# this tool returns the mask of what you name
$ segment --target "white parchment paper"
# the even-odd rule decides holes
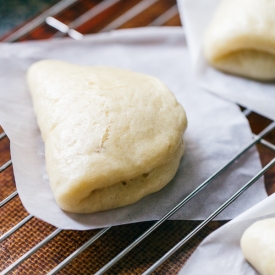
[[[240,104],[248,108],[273,120],[275,119],[275,83],[263,83],[224,73],[212,68],[205,59],[202,52],[202,43],[205,32],[209,24],[218,5],[221,0],[178,0],[178,5],[181,18],[183,23],[191,58],[192,62],[192,66],[194,70],[200,86],[211,92],[219,95],[227,99]],[[234,19],[232,16],[232,22]]]
[[[24,205],[29,212],[39,218],[61,228],[82,230],[120,224],[159,219],[184,198],[196,187],[222,166],[251,140],[252,136],[246,119],[236,105],[200,90],[197,86],[191,72],[184,36],[181,28],[151,28],[115,31],[110,33],[86,36],[82,41],[75,41],[67,39],[0,45],[0,122],[11,141],[11,152],[16,182],[19,194]],[[185,137],[186,141],[186,151],[175,178],[161,191],[146,197],[132,205],[118,209],[92,214],[73,214],[61,211],[55,202],[49,186],[44,159],[44,148],[32,109],[32,105],[25,79],[26,69],[34,62],[44,58],[59,59],[85,65],[108,65],[126,68],[156,76],[166,83],[174,93],[186,110],[188,116],[189,124]],[[173,219],[203,219],[212,211],[252,177],[261,168],[257,150],[253,148],[229,169],[214,181],[201,193],[173,216]],[[219,216],[220,219],[231,219],[261,200],[266,197],[263,183],[260,179],[246,193]]]
[[[199,246],[187,262],[184,267],[179,273],[181,275],[201,275],[203,267],[203,275],[259,275],[259,274],[251,265],[247,263],[243,256],[240,246],[240,240],[244,231],[257,220],[268,218],[275,217],[275,193],[266,199],[245,212],[213,233],[208,236]]]

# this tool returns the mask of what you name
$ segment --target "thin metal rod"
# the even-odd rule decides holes
[[[46,23],[59,31],[64,34],[68,34],[71,37],[77,40],[81,40],[83,37],[83,35],[75,30],[71,29],[66,25],[60,21],[56,19],[55,18],[50,16],[46,18]],[[60,33],[58,36],[61,37]],[[55,37],[54,35],[53,37]]]
[[[101,28],[100,32],[107,32],[116,29],[128,21],[142,12],[158,1],[159,0],[143,0],[122,15],[106,26],[102,29]]]
[[[3,206],[12,199],[19,194],[17,193],[19,192],[15,191],[6,198],[0,202],[0,208]]]
[[[42,241],[26,253],[13,263],[7,268],[0,273],[0,275],[4,275],[11,271],[12,270],[20,264],[29,257],[31,256],[38,250],[43,246],[49,242],[51,240],[58,234],[63,230],[61,229],[57,229],[53,232]]]
[[[53,16],[59,13],[70,6],[76,2],[78,1],[76,0],[61,0],[61,1],[40,15],[34,19],[18,30],[13,33],[9,36],[5,38],[2,42],[13,42],[17,40],[45,22],[45,19],[49,16]]]
[[[31,215],[29,215],[26,217],[17,224],[12,228],[5,233],[0,237],[0,243],[10,236],[12,234],[26,223],[32,218],[34,217]]]
[[[189,240],[198,232],[212,220],[217,216],[234,201],[244,192],[256,181],[268,170],[275,164],[275,158],[274,158],[263,168],[250,180],[240,189],[223,204],[206,219],[201,223],[192,231],[185,237],[179,242],[153,265],[142,274],[144,275],[149,275],[165,261],[175,252]]]
[[[274,145],[267,141],[263,139],[262,140],[261,138],[260,143],[265,146],[274,151],[275,151],[275,145]]]
[[[54,28],[59,31],[65,34],[68,33],[69,29],[69,27],[65,24],[51,16],[49,18],[48,16],[45,20],[46,23]]]
[[[57,273],[76,257],[93,243],[110,229],[112,227],[108,227],[103,229],[94,236],[88,241],[85,243],[71,254],[64,260],[47,274],[48,275],[52,275]]]
[[[271,131],[275,128],[275,123],[274,121],[271,123],[263,130],[258,134],[256,136],[256,140],[260,140],[260,139]]]
[[[73,29],[69,29],[68,34],[70,37],[76,40],[80,40],[83,39],[84,35],[79,32]]]
[[[0,135],[0,141],[4,138],[6,137],[6,133],[4,132],[3,131]]]
[[[0,167],[0,174],[2,172],[12,164],[12,161],[10,160],[8,161],[3,165]]]
[[[88,21],[95,17],[101,13],[105,10],[117,3],[120,0],[106,0],[101,2],[86,12],[70,23],[70,24],[66,25],[60,21],[54,18],[54,20],[49,18],[50,17],[46,18],[46,23],[51,26],[60,31],[60,33],[57,33],[52,36],[53,38],[56,37],[60,38],[64,36],[67,34],[71,37],[77,40],[83,39],[83,35],[75,30],[77,28]]]
[[[110,7],[119,2],[119,0],[106,0],[101,2],[94,7],[89,10],[83,14],[73,21],[68,25],[70,29],[75,29],[79,27],[85,23],[98,15],[109,8]]]
[[[269,142],[264,139],[261,139],[260,142],[261,144],[274,151],[275,151],[275,145]],[[253,136],[255,139],[258,138],[258,135],[254,134],[253,135]]]
[[[176,4],[169,9],[158,17],[147,26],[161,26],[169,20],[178,14],[178,9]]]
[[[227,162],[222,168],[212,175],[192,192],[186,197],[177,205],[151,227],[147,230],[131,244],[127,247],[109,262],[98,271],[94,275],[99,275],[103,274],[122,258],[136,246],[156,229],[166,220],[169,218],[183,206],[197,194],[205,187],[215,178],[220,174],[238,158],[244,153],[248,150],[256,143],[266,134],[272,130],[273,130],[275,126],[275,122],[273,122],[269,125],[254,139],[243,149]]]

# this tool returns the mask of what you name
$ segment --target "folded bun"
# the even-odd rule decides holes
[[[268,81],[275,80],[275,18],[274,14],[275,8],[275,0],[222,0],[206,33],[204,43],[204,54],[209,63],[216,68],[225,72],[263,81]]]
[[[242,236],[241,241],[241,247],[243,254],[245,258],[260,274],[265,275],[275,275],[275,218],[268,218],[270,219],[261,220],[256,222],[246,229]]]
[[[62,209],[70,212],[85,213],[105,210],[130,204],[135,202],[146,195],[157,191],[163,187],[172,179],[175,174],[184,150],[183,135],[187,125],[185,112],[168,88],[157,78],[132,71],[108,67],[97,67],[81,66],[55,60],[42,60],[32,65],[28,71],[27,78],[39,127],[45,144],[45,153],[47,170],[52,191],[58,204]]]

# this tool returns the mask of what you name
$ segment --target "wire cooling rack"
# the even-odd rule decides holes
[[[19,199],[14,183],[8,138],[0,127],[0,230],[0,266],[1,274],[140,274],[176,274],[203,238],[226,222],[213,222],[212,220],[261,176],[265,175],[265,183],[268,194],[275,192],[275,171],[272,167],[275,163],[275,122],[259,115],[250,110],[240,107],[248,119],[254,136],[250,143],[228,162],[157,222],[148,222],[104,228],[100,230],[80,231],[61,230],[39,220],[26,212]],[[2,38],[2,42],[11,42],[56,37],[69,36],[78,40],[82,39],[83,34],[103,32],[121,28],[148,26],[180,26],[180,21],[175,0],[89,0],[63,0],[23,26]],[[239,190],[204,221],[167,221],[175,212],[200,192],[236,160],[244,155],[253,146],[257,146],[264,167],[256,174]]]

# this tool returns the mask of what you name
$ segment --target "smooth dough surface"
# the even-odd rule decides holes
[[[244,233],[241,239],[241,247],[245,258],[260,274],[265,275],[275,275],[275,218],[268,219],[262,220],[256,222],[249,227]]]
[[[274,14],[275,8],[275,0],[222,0],[218,7],[213,19],[207,30],[204,41],[204,54],[209,63],[218,69],[229,73],[263,81],[270,81],[275,79],[275,18]]]
[[[52,191],[58,204],[62,209],[70,212],[85,213],[105,210],[130,204],[135,202],[146,195],[157,191],[163,187],[174,177],[184,150],[183,135],[187,125],[186,115],[182,107],[176,100],[174,96],[164,84],[155,77],[117,68],[80,66],[56,60],[42,60],[32,65],[28,71],[27,78],[39,127],[45,144],[45,153],[47,170]]]

